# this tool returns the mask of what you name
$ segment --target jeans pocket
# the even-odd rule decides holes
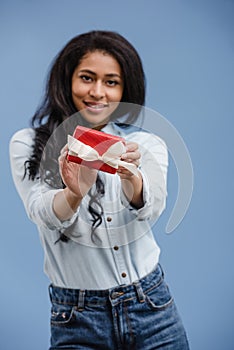
[[[74,313],[75,309],[75,306],[66,305],[53,303],[52,305],[51,312],[51,317],[50,322],[51,320],[51,325],[58,325],[63,326],[70,324],[75,317]]]
[[[149,290],[145,293],[146,299],[145,299],[148,306],[152,309],[156,311],[159,311],[164,309],[171,305],[173,303],[173,299],[170,292],[168,287],[162,278],[162,282],[158,285]]]

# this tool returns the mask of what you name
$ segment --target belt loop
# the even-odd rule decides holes
[[[83,290],[79,290],[78,301],[78,311],[82,312],[84,309],[84,301],[85,291]]]
[[[145,296],[141,285],[139,281],[135,282],[132,284],[135,286],[137,295],[138,297],[139,302],[141,303],[145,302]]]

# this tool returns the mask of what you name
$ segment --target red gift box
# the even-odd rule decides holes
[[[121,137],[105,133],[101,131],[80,126],[77,126],[73,135],[74,138],[78,140],[84,144],[89,146],[96,150],[101,157],[111,146],[120,141],[125,145],[125,140]],[[115,174],[118,169],[105,163],[101,160],[96,160],[88,161],[83,159],[78,156],[68,153],[67,158],[70,161],[84,165],[93,168],[106,172],[113,174]]]

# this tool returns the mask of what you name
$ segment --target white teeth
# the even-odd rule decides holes
[[[97,105],[96,103],[95,105],[90,103],[87,103],[87,106],[95,109],[101,109],[105,107],[105,105],[101,104]]]

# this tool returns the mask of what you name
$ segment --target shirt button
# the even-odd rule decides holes
[[[107,221],[110,222],[112,221],[112,218],[111,217],[107,217]]]
[[[124,278],[128,275],[124,272],[122,274],[123,279]]]
[[[114,250],[117,250],[115,251],[119,250],[119,247],[118,246],[114,246]]]

